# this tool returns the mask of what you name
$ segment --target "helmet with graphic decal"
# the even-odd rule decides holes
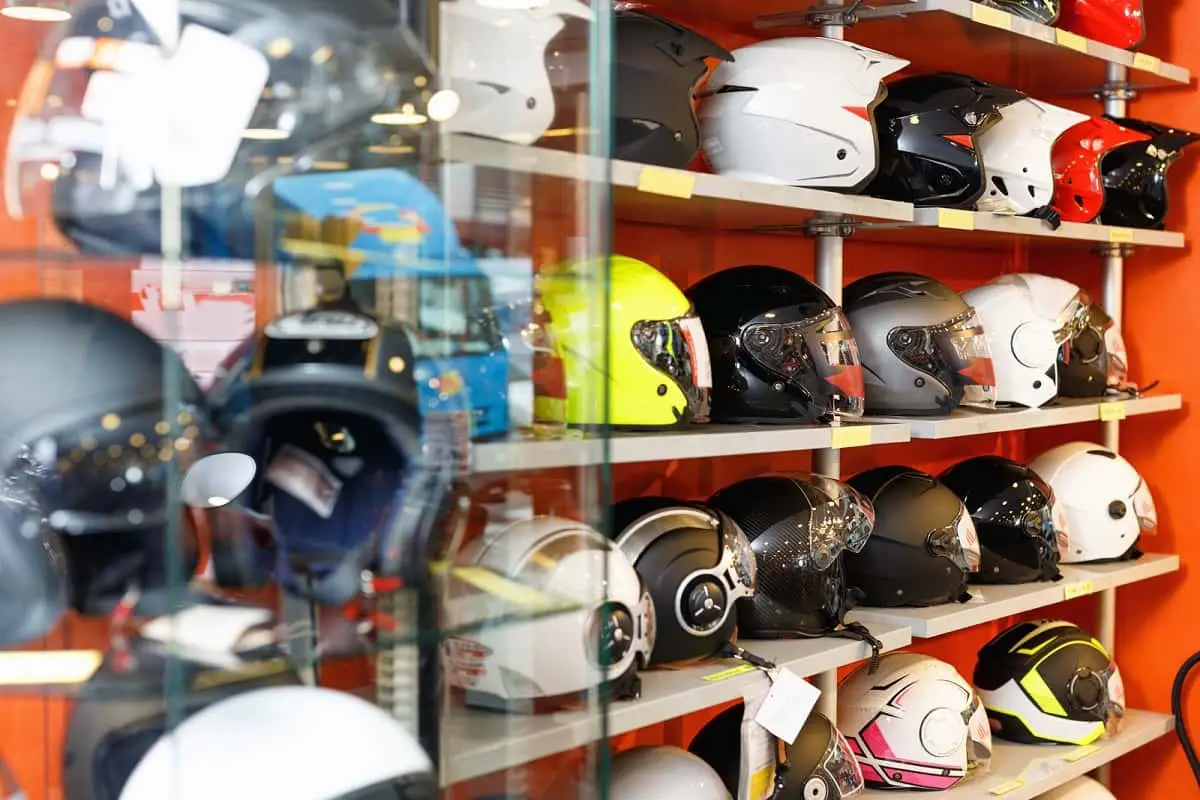
[[[1148,135],[1149,139],[1119,146],[1103,157],[1100,167],[1105,189],[1105,199],[1100,218],[1101,224],[1160,230],[1164,228],[1169,202],[1167,175],[1169,168],[1180,157],[1182,149],[1200,139],[1200,133],[1132,118],[1114,118],[1113,121],[1124,127]]]

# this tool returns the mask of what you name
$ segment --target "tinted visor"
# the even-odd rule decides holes
[[[935,326],[894,328],[889,334],[889,344],[894,353],[909,366],[927,374],[950,388],[953,383],[960,387],[962,394],[961,405],[994,408],[996,399],[996,382],[991,354],[983,328],[974,310],[970,309],[957,317]]]
[[[1140,480],[1138,486],[1131,499],[1131,503],[1136,515],[1141,530],[1145,533],[1153,532],[1157,525],[1157,513],[1155,503],[1152,495],[1144,480]]]
[[[666,321],[641,321],[634,324],[631,337],[636,348],[646,362],[672,379],[687,397],[687,416],[693,422],[704,422],[708,420],[712,375],[706,338],[699,317],[689,315],[674,320]]]
[[[846,739],[835,727],[831,726],[832,737],[827,750],[820,767],[828,781],[838,788],[839,798],[848,798],[860,794],[864,788],[864,779],[859,765]]]
[[[981,562],[981,555],[979,541],[973,519],[964,508],[960,508],[958,516],[952,525],[932,532],[927,536],[926,545],[931,555],[948,558],[960,569],[965,572],[978,572]]]

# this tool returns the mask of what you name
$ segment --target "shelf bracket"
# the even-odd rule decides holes
[[[863,4],[864,0],[854,0],[846,5],[840,2],[826,2],[815,4],[805,11],[780,13],[760,16],[755,19],[754,25],[756,29],[803,26],[824,28],[833,27],[852,27],[859,21],[858,10]]]
[[[855,231],[857,223],[854,218],[846,215],[824,214],[816,214],[802,226],[803,234],[811,238],[830,237],[846,238],[852,236]]]
[[[1132,84],[1124,80],[1110,80],[1102,84],[1093,95],[1094,99],[1106,105],[1106,114],[1110,103],[1127,103],[1137,98],[1138,93]]]
[[[1124,258],[1130,256],[1134,251],[1134,245],[1130,243],[1097,243],[1092,250],[1093,255],[1101,258],[1118,257]]]

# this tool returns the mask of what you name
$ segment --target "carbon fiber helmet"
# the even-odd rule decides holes
[[[986,0],[985,4],[994,6],[1017,16],[1046,25],[1053,25],[1058,20],[1060,13],[1060,0]]]
[[[1200,139],[1200,134],[1137,119],[1109,117],[1125,128],[1151,136],[1150,140],[1123,145],[1105,155],[1100,166],[1105,188],[1105,198],[1100,220],[1101,224],[1158,230],[1164,229],[1169,199],[1167,176],[1168,168],[1180,157],[1182,148]]]

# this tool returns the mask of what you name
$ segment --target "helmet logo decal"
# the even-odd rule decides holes
[[[474,687],[487,673],[487,660],[492,654],[492,649],[476,641],[462,638],[449,638],[445,644],[446,663],[451,676],[451,684],[464,687]]]
[[[970,135],[958,134],[943,134],[941,137],[967,150],[975,150],[974,140]]]

